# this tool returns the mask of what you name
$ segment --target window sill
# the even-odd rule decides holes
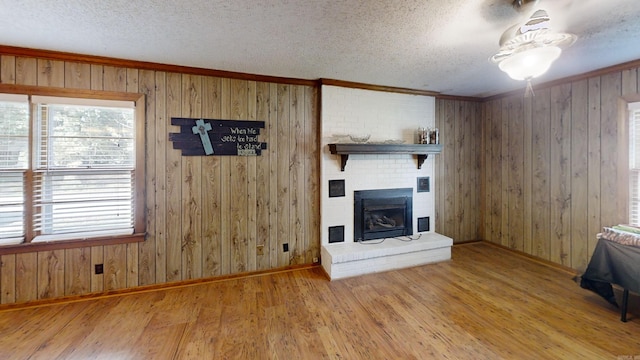
[[[141,242],[145,241],[146,233],[137,233],[129,235],[96,238],[67,240],[61,241],[39,242],[25,243],[13,245],[6,245],[0,246],[0,255],[14,254],[35,252],[68,249],[98,246],[122,244]]]

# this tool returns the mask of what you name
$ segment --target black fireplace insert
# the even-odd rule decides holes
[[[384,238],[412,235],[412,204],[413,188],[397,188],[395,189],[363,190],[354,192],[354,241],[363,241]]]

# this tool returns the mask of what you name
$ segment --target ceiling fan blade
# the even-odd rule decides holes
[[[499,51],[489,59],[496,64],[513,55],[529,49],[549,46],[562,47],[567,47],[573,44],[577,38],[575,35],[566,33],[559,33],[551,31],[550,20],[548,13],[544,10],[537,10],[523,23],[517,24],[510,27],[503,33],[499,41],[500,47]]]
[[[521,11],[525,8],[527,8],[532,5],[538,2],[538,0],[513,0],[512,3],[513,8],[514,8],[519,11]]]
[[[505,45],[510,41],[521,36],[526,34],[532,32],[550,29],[550,18],[545,10],[536,10],[526,22],[519,24],[514,25],[508,28],[502,35],[500,39],[499,43],[501,47]]]

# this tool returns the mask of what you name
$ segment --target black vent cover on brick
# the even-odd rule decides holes
[[[417,224],[417,231],[420,232],[425,232],[430,230],[430,218],[428,217],[422,217],[417,219],[418,223]]]
[[[344,226],[331,226],[333,227],[329,227],[329,237],[328,239],[329,243],[330,243],[344,242]]]

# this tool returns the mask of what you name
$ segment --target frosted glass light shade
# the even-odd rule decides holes
[[[509,57],[501,61],[498,65],[500,69],[508,74],[512,78],[516,80],[522,80],[534,78],[543,74],[549,69],[551,65],[561,54],[561,48],[554,46],[547,46],[545,47],[538,47],[532,48],[516,53]]]

